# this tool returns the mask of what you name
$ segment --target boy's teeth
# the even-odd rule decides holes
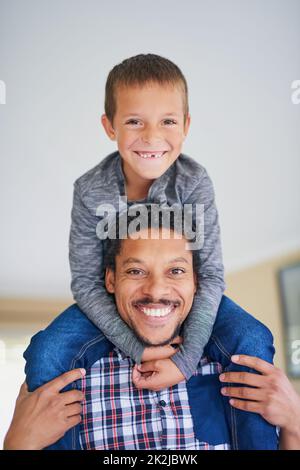
[[[148,316],[152,316],[161,317],[168,315],[171,311],[173,307],[174,306],[169,306],[166,308],[158,309],[142,307],[141,308],[143,312],[144,313]]]
[[[160,158],[164,153],[165,152],[155,153],[143,153],[137,152],[141,157],[146,158]]]

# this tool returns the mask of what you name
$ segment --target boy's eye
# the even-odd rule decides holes
[[[168,121],[172,123],[172,124],[176,124],[176,121],[170,119],[166,119],[165,122]]]
[[[135,120],[131,120],[125,123],[128,124],[136,123],[139,121]]]
[[[132,124],[136,125],[134,124],[139,122],[140,121],[136,120],[133,119],[128,121],[127,120],[126,124]],[[173,124],[176,124],[176,121],[170,119],[167,119],[163,121],[165,122],[169,122]]]

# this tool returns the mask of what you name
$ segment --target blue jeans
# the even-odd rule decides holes
[[[102,333],[83,313],[75,303],[61,314],[44,330],[32,337],[30,344],[23,355],[26,361],[25,369],[26,379],[29,391],[33,391],[40,386],[69,370],[80,367],[88,369],[97,360],[107,354],[114,346],[106,339]],[[204,354],[221,364],[224,371],[246,371],[257,373],[257,371],[232,363],[229,358],[234,354],[244,354],[258,357],[272,363],[275,351],[273,344],[273,336],[268,328],[223,294],[211,337],[204,350]],[[226,403],[225,407],[226,419],[231,435],[231,443],[232,449],[246,450],[263,449],[268,450],[277,448],[277,437],[275,427],[269,424],[258,414],[235,409],[229,405],[229,398],[224,397]],[[75,449],[76,435],[78,439],[80,424],[73,429],[68,431],[64,437],[46,449]],[[80,380],[65,387],[64,391],[80,387]],[[87,347],[95,344],[94,348]]]

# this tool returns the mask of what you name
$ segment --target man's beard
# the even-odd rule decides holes
[[[167,339],[159,343],[153,343],[149,340],[141,335],[135,327],[133,323],[130,320],[130,327],[133,331],[138,339],[142,344],[145,347],[159,347],[163,346],[168,345],[180,334],[182,326],[182,322],[179,322],[176,326],[174,330],[172,335]]]

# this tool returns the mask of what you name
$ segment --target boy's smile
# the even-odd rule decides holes
[[[118,87],[116,91],[116,99],[117,107],[115,116],[112,125],[104,113],[101,119],[106,132],[111,140],[116,140],[119,152],[122,158],[123,169],[126,181],[127,191],[134,187],[141,189],[141,195],[146,196],[152,181],[162,175],[180,155],[183,142],[187,134],[190,123],[190,115],[187,116],[185,126],[184,122],[183,97],[180,86],[162,85],[154,83],[142,86]]]

